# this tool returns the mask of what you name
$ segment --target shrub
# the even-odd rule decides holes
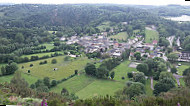
[[[126,77],[122,77],[122,80],[126,79],[124,78]]]
[[[127,73],[128,77],[128,78],[132,78],[133,76],[134,75],[130,72]]]
[[[79,74],[78,73],[78,70],[75,70],[75,75]]]
[[[52,80],[51,85],[53,87],[57,85],[57,81],[56,80]]]
[[[33,67],[33,64],[30,64],[30,67]]]
[[[57,60],[56,59],[52,59],[51,63],[54,64],[58,63],[57,62]]]

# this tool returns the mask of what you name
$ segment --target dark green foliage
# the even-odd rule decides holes
[[[48,87],[49,89],[50,87],[51,86],[49,77],[44,77],[43,81],[44,85]]]
[[[54,44],[54,46],[60,46],[61,43],[59,41],[55,41]]]
[[[156,94],[156,96],[160,94],[162,92],[166,92],[172,88],[176,87],[175,86],[175,83],[173,79],[169,78],[164,78],[160,80],[158,81],[160,82],[156,83],[156,85],[154,87],[154,91],[153,92],[155,96]]]
[[[60,99],[54,98],[53,100],[47,101],[48,106],[64,106],[64,105],[61,101]]]
[[[128,78],[132,78],[133,77],[133,73],[132,72],[128,72],[128,74],[127,72]]]
[[[176,73],[178,70],[174,67],[170,69],[172,70],[171,71],[172,73]]]
[[[83,100],[77,100],[74,104],[74,106],[124,106],[127,104],[124,104],[124,102],[120,100],[109,96],[104,96],[106,97],[99,97],[91,98]]]
[[[130,52],[131,50],[130,49],[126,49],[124,52],[123,51],[121,56],[123,60],[125,60],[129,58]]]
[[[47,64],[47,60],[44,61],[39,63],[39,65]]]
[[[30,88],[35,89],[36,88],[35,84],[31,84],[30,87]]]
[[[57,60],[56,59],[52,59],[51,63],[54,64],[58,63],[57,62]]]
[[[121,59],[119,58],[114,58],[107,60],[103,62],[100,66],[101,67],[105,67],[110,71],[121,63]]]
[[[37,92],[48,92],[49,91],[48,87],[42,84],[43,85],[38,86],[36,89]]]
[[[30,67],[33,67],[33,64],[30,64]]]
[[[89,59],[92,58],[100,58],[101,57],[101,53],[99,52],[94,52],[92,53],[88,53],[86,54]]]
[[[124,77],[120,78],[123,80],[126,78]]]
[[[95,76],[96,74],[96,68],[94,64],[87,64],[85,68],[85,71],[87,75],[90,75]]]
[[[17,33],[15,37],[15,41],[19,43],[25,42],[24,41],[24,37],[22,33]]]
[[[148,69],[149,71],[148,66],[148,65],[144,63],[143,64],[139,64],[136,68],[138,71],[142,72],[146,75],[148,76],[149,74]]]
[[[173,62],[177,61],[178,57],[178,55],[174,53],[173,53],[171,54],[170,54],[167,56],[169,61]]]
[[[168,47],[170,43],[169,42],[166,38],[162,37],[160,37],[159,42],[159,46],[163,46]]]
[[[4,65],[1,69],[2,75],[9,75],[14,73],[18,68],[17,64],[13,62],[14,63],[7,64],[4,68]]]
[[[63,88],[61,92],[61,94],[65,96],[69,95],[69,93],[67,89],[65,88]]]
[[[146,81],[144,73],[140,72],[138,73],[134,73],[133,76],[133,81],[135,82],[139,82],[143,84],[145,84]]]
[[[111,72],[110,77],[113,79],[115,76],[115,72],[113,72],[115,71]]]
[[[57,81],[56,80],[52,80],[51,85],[51,87],[53,87],[57,85]]]
[[[28,73],[30,73],[30,70],[28,70]]]
[[[127,87],[124,87],[123,91],[123,95],[127,95],[130,99],[133,97],[138,96],[142,94],[145,94],[145,88],[143,84],[142,83],[134,82],[129,83],[131,84],[127,84]]]
[[[190,74],[190,67],[186,69],[183,71],[183,76],[186,76],[189,72]]]
[[[4,66],[2,66],[1,69],[1,73],[2,75],[6,75],[6,70]]]
[[[75,70],[75,75],[79,74],[78,73],[78,70]]]
[[[105,67],[100,67],[96,70],[96,74],[97,78],[107,78],[109,76],[109,72],[107,68]]]
[[[141,53],[140,52],[136,52],[134,55],[134,57],[137,59],[135,60],[140,60],[141,58]]]

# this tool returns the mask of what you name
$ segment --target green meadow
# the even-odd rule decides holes
[[[64,60],[65,56],[59,56],[57,57],[56,57],[40,60],[29,62],[21,64],[19,64],[19,70],[20,70],[24,73],[28,73],[28,70],[30,70],[30,74],[33,76],[40,78],[49,77],[51,79],[62,80],[60,79],[66,78],[74,73],[75,70],[80,70],[84,69],[85,65],[89,62],[91,62],[92,61],[86,58],[87,57],[82,57],[74,58],[74,59],[70,61],[66,61]],[[54,64],[51,63],[52,59],[56,59],[58,63]],[[47,63],[48,64],[39,65],[39,63],[45,61],[46,59]],[[30,68],[30,64],[33,64],[32,68],[31,66]],[[20,67],[24,66],[24,68],[23,69]],[[57,68],[57,70],[54,70],[54,68]]]
[[[121,40],[127,40],[128,36],[127,32],[121,32],[115,35],[110,36],[109,38],[111,38]]]
[[[46,46],[46,49],[49,50],[53,49],[54,48],[54,44],[52,43],[47,43],[40,45],[42,46]]]
[[[50,55],[56,53],[54,52],[49,52],[45,53],[40,53],[28,55],[24,55],[20,57],[26,57],[30,58],[32,56],[36,56],[40,57],[47,56],[45,55],[52,56]],[[56,52],[62,54],[64,53],[61,52]]]
[[[21,72],[22,79],[23,77],[29,84],[30,85],[34,83],[39,79],[41,79],[39,77],[35,77],[31,75],[27,74]],[[6,76],[1,76],[0,79],[0,83],[9,82],[10,82],[14,75],[8,75]]]
[[[59,93],[61,92],[62,88],[64,88],[68,89],[69,92],[74,93],[80,98],[83,99],[91,97],[100,96],[111,95],[113,96],[116,91],[123,89],[123,88],[125,85],[125,83],[116,81],[110,80],[97,79],[93,77],[85,75],[86,74],[82,74],[77,76],[76,76],[64,82],[63,82],[55,87],[51,89],[51,91]]]
[[[98,26],[96,27],[99,29],[101,30],[99,31],[105,31],[106,29],[106,28],[110,27],[110,23],[111,22],[107,21],[105,22],[104,22]]]
[[[157,31],[151,30],[146,29],[145,32],[145,42],[148,43],[152,43],[153,40],[157,40],[158,42],[159,38],[159,35]]]

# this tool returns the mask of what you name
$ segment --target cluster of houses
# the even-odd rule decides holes
[[[69,38],[68,38],[66,43],[68,44],[72,44],[77,43],[83,46],[85,49],[84,48],[85,53],[91,53],[99,51],[100,52],[109,54],[111,56],[117,57],[121,56],[122,52],[126,50],[124,49],[130,49],[131,47],[135,51],[130,53],[130,57],[134,57],[135,52],[140,52],[141,54],[141,56],[146,56],[147,58],[151,58],[160,57],[167,61],[167,58],[162,50],[165,48],[163,47],[158,46],[158,42],[157,40],[153,40],[152,43],[143,43],[144,38],[143,37],[142,35],[135,35],[137,36],[133,39],[128,39],[127,43],[119,43],[118,41],[114,40],[111,39],[107,37],[108,33],[109,32],[103,32],[100,34],[94,34],[91,36],[85,36],[81,37],[77,36],[76,35]],[[190,62],[190,52],[182,52],[179,54],[179,58],[178,61],[185,61]],[[155,30],[157,29],[153,26],[149,27],[153,30]],[[113,29],[110,29],[111,32],[114,32]],[[128,24],[125,22],[121,24]],[[148,26],[147,28],[149,28]]]
[[[134,44],[135,52],[130,53],[130,56],[133,57],[134,57],[134,55],[136,51],[137,52],[140,52],[141,53],[141,57],[142,56],[146,55],[147,57],[147,58],[162,57],[165,59],[163,60],[167,60],[167,58],[163,55],[165,54],[161,51],[163,48],[164,47],[156,46],[158,43],[158,41],[157,40],[153,40],[153,42],[151,43],[147,43],[143,44],[142,41],[141,41],[135,45]]]
[[[182,52],[179,54],[179,58],[178,61],[190,62],[190,52]]]
[[[111,40],[107,37],[107,33],[105,32],[101,33],[100,35],[94,34],[91,36],[82,36],[84,37],[72,36],[72,37],[68,39],[67,44],[70,44],[77,43],[83,46],[85,49],[84,48],[85,53],[91,53],[99,51],[103,53],[107,53],[111,56],[121,56],[121,53],[126,49],[130,49],[131,45],[132,44],[126,43],[119,43],[115,40]]]

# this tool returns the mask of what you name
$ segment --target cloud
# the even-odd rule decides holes
[[[190,1],[180,0],[0,0],[0,3],[36,3],[51,4],[61,4],[70,3],[74,4],[79,3],[105,3],[120,4],[130,4],[145,5],[162,5],[175,4],[186,5],[190,5]]]

